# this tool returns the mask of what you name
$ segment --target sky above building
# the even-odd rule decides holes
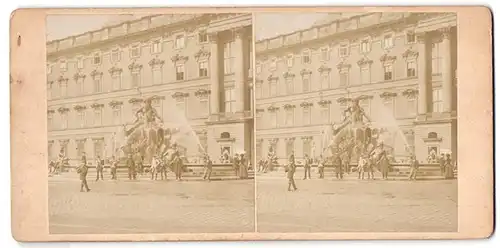
[[[124,21],[140,18],[143,16],[133,15],[96,15],[83,14],[79,15],[51,15],[47,17],[47,41],[61,39],[70,36],[81,34],[89,31],[94,30],[110,25],[117,24]],[[302,14],[296,13],[262,13],[255,16],[255,29],[256,39],[260,40],[269,38],[284,34],[291,33],[298,30],[305,29],[309,27],[319,20],[327,18],[329,14],[323,13],[306,13]]]

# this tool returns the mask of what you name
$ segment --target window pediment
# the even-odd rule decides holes
[[[318,68],[318,72],[322,73],[326,72],[330,72],[331,70],[331,68],[324,65],[322,65]]]
[[[407,90],[403,91],[402,95],[403,93],[403,97],[404,96],[408,98],[415,98],[417,96],[418,92],[418,90],[414,89],[405,89]]]
[[[82,111],[86,109],[86,106],[84,105],[76,105],[72,108],[74,108],[74,110],[78,111]]]
[[[397,93],[391,92],[384,92],[379,95],[380,97],[381,98],[387,100],[391,98],[393,98],[397,96]]]
[[[396,58],[396,56],[391,56],[387,54],[385,54],[380,57],[380,61],[385,64],[393,64],[395,62]]]
[[[183,56],[179,54],[177,54],[173,56],[172,55],[171,59],[174,64],[180,63],[184,63],[187,62],[188,58],[188,56]]]
[[[403,58],[408,59],[414,59],[418,58],[419,53],[410,49],[407,49],[402,55]]]
[[[143,65],[139,64],[134,61],[135,62],[133,62],[128,66],[129,70],[134,71],[141,70],[143,67]]]
[[[160,67],[164,65],[165,61],[157,58],[154,58],[152,59],[147,63],[152,67],[160,66]]]
[[[75,73],[73,77],[74,80],[85,79],[86,77],[86,75],[79,73]]]

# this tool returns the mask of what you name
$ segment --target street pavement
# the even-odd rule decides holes
[[[118,234],[141,233],[208,233],[253,232],[255,228],[254,189],[254,180],[201,182],[197,181],[190,182],[184,181],[178,182],[173,180],[163,181],[154,181],[146,180],[134,181],[122,180],[114,181],[108,180],[95,182],[89,179],[90,192],[79,192],[80,187],[79,181],[72,177],[59,176],[49,179],[49,230],[51,234]]]
[[[287,191],[288,182],[283,172],[282,178],[273,177],[257,176],[257,232],[264,232],[456,232],[458,223],[457,206],[457,180],[413,181],[355,180],[320,179],[314,178],[310,180],[295,179],[298,190],[293,192]]]

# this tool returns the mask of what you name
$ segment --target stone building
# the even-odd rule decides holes
[[[456,109],[457,103],[456,75],[457,61],[457,33],[456,13],[391,13],[380,13],[331,14],[328,18],[317,22],[310,28],[256,42],[256,78],[255,85],[256,117],[256,158],[264,157],[270,145],[275,148],[281,163],[293,149],[300,160],[307,153],[318,157],[327,144],[329,124],[340,122],[344,111],[352,98],[357,98],[367,114],[382,124],[396,127],[391,142],[385,144],[391,147],[396,159],[405,157],[414,152],[418,160],[425,161],[430,151],[455,153],[457,149]]]
[[[123,142],[122,124],[131,124],[135,119],[134,114],[146,97],[153,97],[153,104],[165,122],[164,126],[178,132],[173,136],[183,148],[187,157],[193,159],[199,155],[200,145],[214,158],[218,157],[223,149],[227,149],[232,153],[244,150],[251,153],[253,144],[252,86],[252,16],[248,14],[177,14],[149,16],[116,24],[47,43],[48,149],[49,158],[56,157],[60,148],[65,148],[67,157],[76,160],[84,150],[90,159],[98,155],[109,157]]]

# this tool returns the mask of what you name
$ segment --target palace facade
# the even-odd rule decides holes
[[[297,158],[301,159],[306,153],[318,157],[327,144],[330,123],[339,123],[351,99],[358,98],[362,107],[375,124],[397,127],[391,142],[387,143],[396,159],[405,157],[414,152],[419,161],[425,161],[430,152],[457,154],[457,128],[456,115],[457,99],[456,79],[457,57],[457,19],[455,13],[363,13],[331,14],[329,18],[317,23],[310,28],[292,33],[258,41],[256,45],[255,117],[256,125],[256,159],[265,157],[269,147],[273,146],[282,164],[293,149]]]
[[[89,160],[97,156],[110,157],[123,141],[123,125],[132,123],[135,119],[134,114],[146,97],[153,97],[153,105],[164,120],[164,127],[182,131],[176,136],[181,146],[185,143],[194,143],[183,148],[188,158],[198,157],[200,145],[216,160],[225,148],[231,153],[245,151],[252,157],[253,138],[252,77],[252,14],[231,14],[175,14],[150,16],[105,27],[82,34],[47,42],[48,148],[49,159],[56,158],[60,148],[64,148],[69,159],[78,159],[82,152],[86,152]]]

